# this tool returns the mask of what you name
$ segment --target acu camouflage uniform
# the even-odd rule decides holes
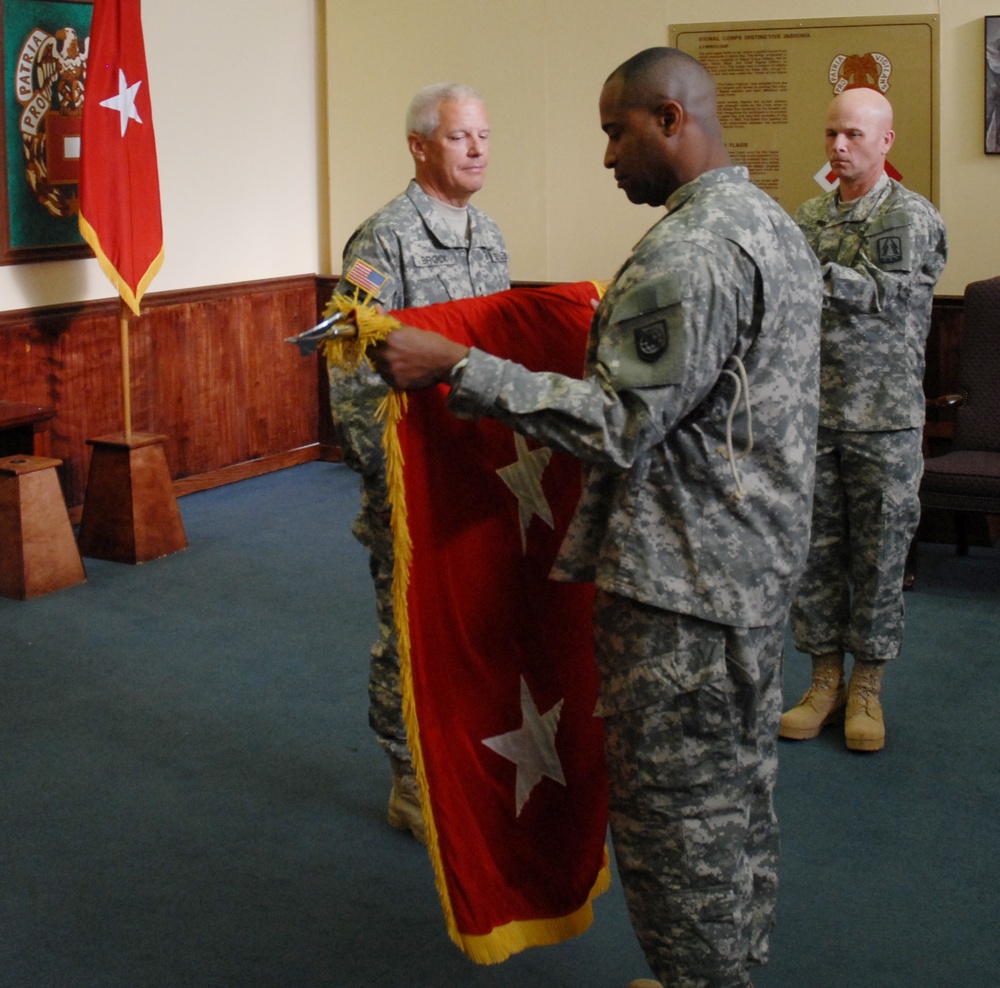
[[[388,278],[376,298],[388,311],[489,294],[510,288],[506,247],[499,228],[487,215],[470,205],[470,242],[456,234],[437,214],[432,199],[412,180],[405,192],[380,209],[356,230],[344,249],[342,270],[346,275],[358,258]],[[376,593],[378,637],[371,650],[369,721],[382,747],[402,765],[411,764],[402,716],[399,665],[391,598],[393,555],[381,428],[375,420],[375,411],[389,389],[372,368],[365,366],[354,376],[333,368],[330,373],[331,412],[337,425],[347,464],[361,476],[361,508],[351,531],[369,553],[369,562]],[[342,277],[336,290],[351,295],[356,287]]]
[[[670,988],[745,988],[748,964],[764,962],[773,915],[779,837],[773,807],[783,631],[792,594],[807,552],[817,417],[818,343],[821,289],[818,264],[800,232],[774,201],[750,184],[743,167],[711,170],[675,192],[667,204],[668,214],[645,235],[618,273],[594,316],[584,381],[536,373],[473,349],[448,398],[456,414],[493,416],[539,442],[570,452],[584,462],[584,492],[552,576],[563,580],[596,580],[595,646],[601,679],[598,714],[605,719],[613,839],[631,916],[652,970]]]
[[[821,264],[825,283],[821,343],[821,396],[812,541],[808,564],[792,612],[796,646],[810,656],[844,651],[866,661],[889,661],[899,654],[903,631],[903,580],[906,556],[920,516],[918,489],[923,466],[921,439],[926,406],[922,385],[934,287],[946,262],[946,233],[939,214],[928,201],[883,174],[874,189],[856,201],[842,203],[836,191],[811,199],[795,215]]]

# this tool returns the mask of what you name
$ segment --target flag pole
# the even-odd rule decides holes
[[[123,407],[123,431],[87,440],[93,448],[78,539],[81,555],[138,564],[185,548],[187,544],[164,448],[165,436],[132,431],[129,330],[131,315],[140,316],[139,307],[143,294],[163,261],[163,243],[156,157],[139,0],[94,0],[80,151],[79,228],[120,297],[119,321]]]
[[[119,318],[121,346],[123,409],[123,430],[126,443],[131,443],[132,436],[130,373],[130,357],[129,326],[130,310],[124,299],[120,298]]]

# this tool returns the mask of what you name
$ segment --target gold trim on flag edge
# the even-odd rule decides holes
[[[611,880],[608,848],[603,849],[603,862],[586,901],[569,915],[530,920],[516,920],[481,935],[463,934],[458,928],[446,880],[428,787],[411,679],[411,646],[408,615],[408,592],[413,546],[408,525],[403,474],[403,457],[397,429],[406,410],[407,395],[391,389],[375,414],[384,425],[383,436],[394,551],[393,596],[403,698],[403,716],[418,781],[429,852],[449,936],[470,959],[479,964],[498,963],[529,947],[552,945],[585,932],[593,922],[593,899],[609,889]],[[375,312],[370,294],[334,295],[323,313],[325,318],[337,311],[350,311],[359,328],[356,338],[327,339],[320,346],[328,364],[352,373],[361,366],[368,345],[382,339],[401,324],[395,318]],[[593,282],[599,298],[608,283]]]
[[[78,222],[81,235],[93,251],[103,271],[124,301],[135,315],[140,315],[140,302],[149,285],[161,268],[164,258],[164,249],[161,245],[158,253],[138,283],[134,292],[117,270],[112,261],[106,256],[96,232],[83,215],[79,213]]]

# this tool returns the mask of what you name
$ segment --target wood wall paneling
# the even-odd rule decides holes
[[[131,318],[130,335],[132,430],[167,435],[165,450],[172,477],[180,481],[247,464],[258,465],[222,475],[234,479],[261,471],[272,458],[280,465],[320,455],[318,448],[290,459],[290,452],[318,445],[320,416],[316,359],[305,358],[283,339],[313,325],[318,315],[317,278],[303,277],[146,295],[141,318]],[[120,431],[123,427],[119,310],[115,301],[0,313],[0,397],[55,408],[48,436],[50,455],[62,459],[61,478],[68,505],[83,504],[90,451],[86,439]]]
[[[325,368],[319,358],[305,358],[282,340],[316,323],[336,284],[336,278],[308,276],[146,295],[141,319],[132,318],[130,328],[132,429],[167,436],[165,450],[176,493],[187,493],[317,458],[340,459],[335,426],[330,419]],[[55,408],[47,436],[47,454],[64,460],[60,472],[68,506],[83,504],[90,453],[87,439],[120,431],[123,425],[121,372],[117,301],[107,301],[0,313],[0,398]],[[962,324],[962,297],[943,296],[935,300],[927,349],[925,392],[930,396],[955,391]],[[948,412],[933,412],[927,427],[929,453],[946,452],[952,427]],[[943,520],[928,518],[922,529],[927,537],[949,538]]]

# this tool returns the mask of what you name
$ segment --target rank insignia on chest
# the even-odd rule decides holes
[[[902,243],[900,238],[896,236],[888,236],[880,238],[877,242],[877,248],[878,262],[882,265],[898,263],[902,260]]]
[[[655,363],[665,354],[668,348],[668,337],[666,324],[663,320],[638,326],[634,330],[636,353],[640,360],[646,363]]]

